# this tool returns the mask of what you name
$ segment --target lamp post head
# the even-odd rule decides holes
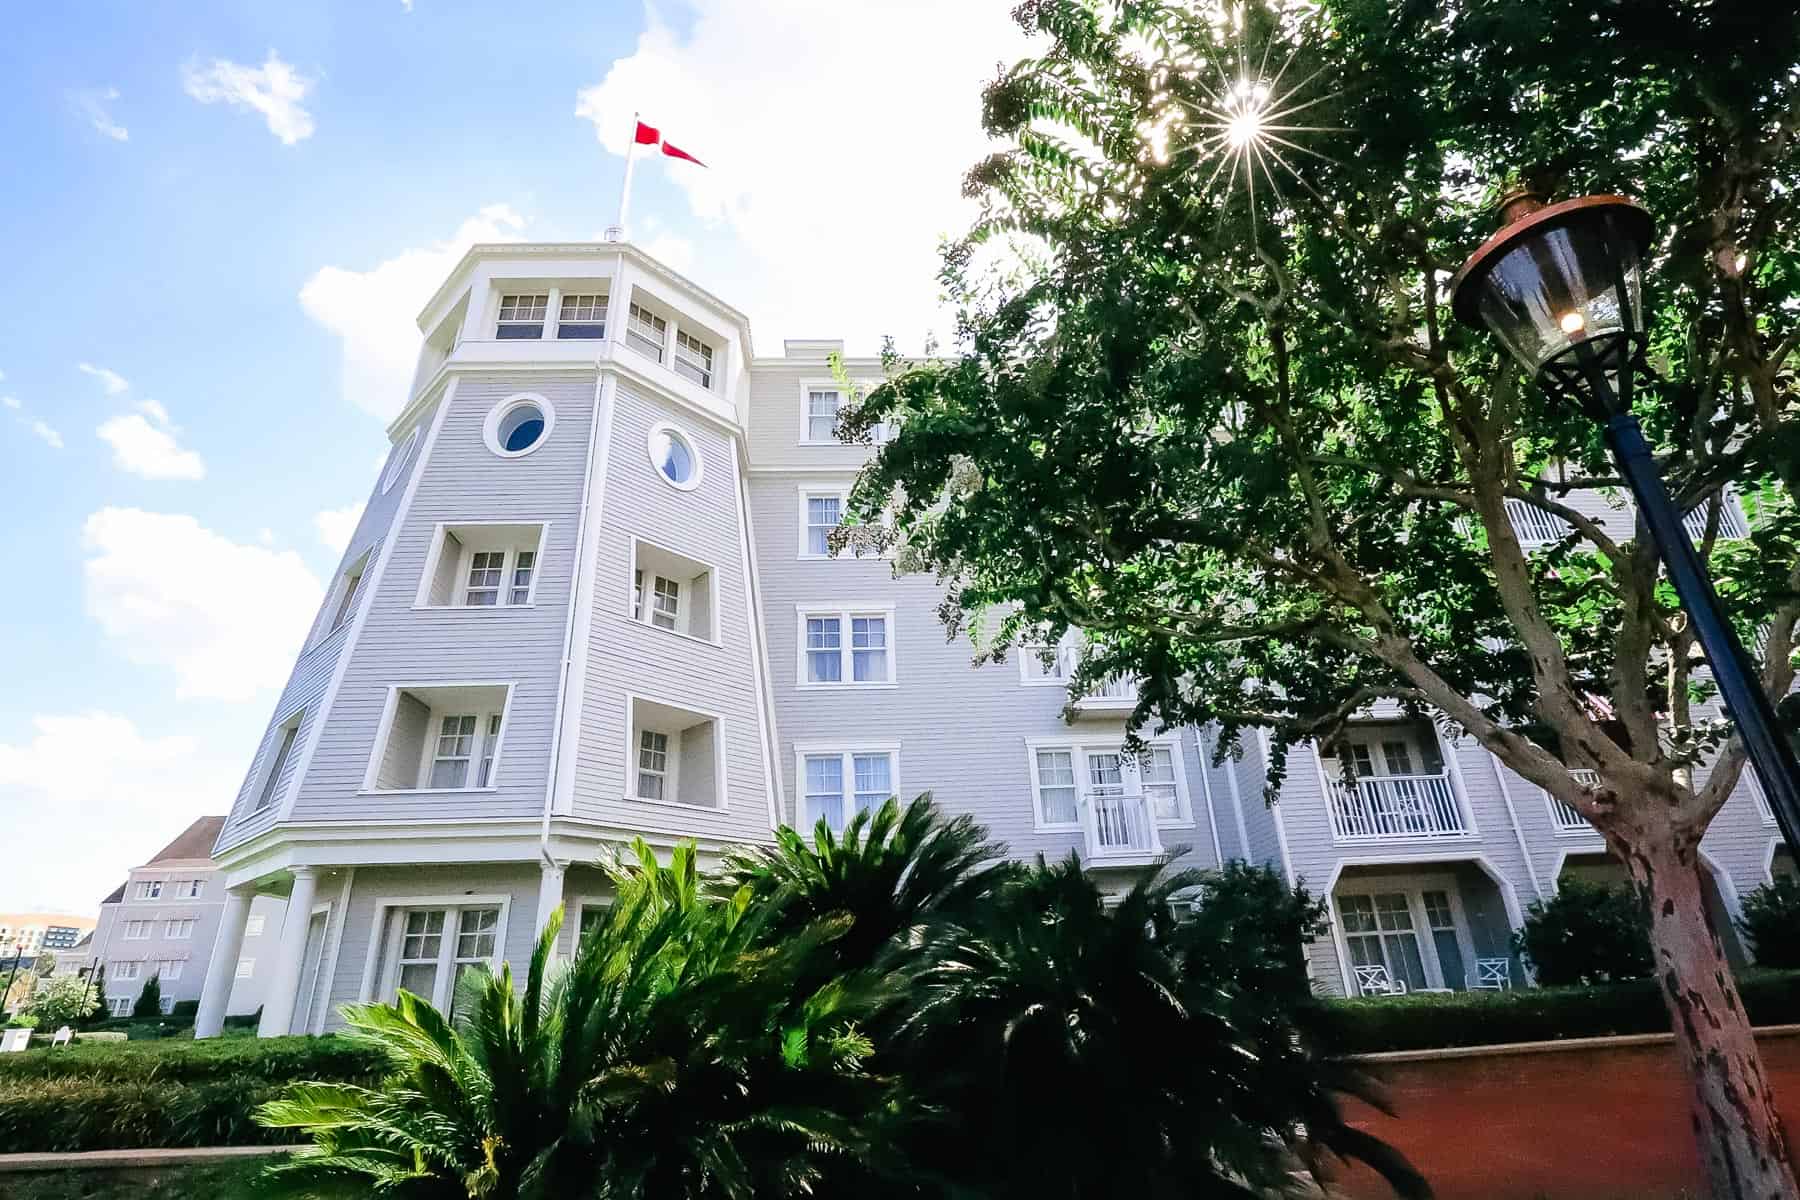
[[[1629,369],[1642,347],[1641,274],[1653,227],[1649,212],[1631,201],[1615,195],[1588,196],[1552,204],[1530,191],[1516,190],[1501,198],[1499,213],[1502,227],[1465,262],[1452,281],[1452,310],[1463,324],[1487,329],[1545,390],[1574,400],[1599,421],[1629,405]]]

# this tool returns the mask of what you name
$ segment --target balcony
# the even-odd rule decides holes
[[[1570,805],[1546,793],[1553,824],[1558,835],[1588,835],[1596,832],[1587,820]],[[1571,769],[1570,774],[1585,786],[1592,788],[1599,786],[1599,774],[1590,769]]]
[[[1334,837],[1340,841],[1409,839],[1466,836],[1472,831],[1447,773],[1408,775],[1362,775],[1353,786],[1339,781],[1330,783],[1330,801]]]
[[[1162,855],[1163,847],[1150,804],[1141,792],[1090,792],[1081,799],[1082,818],[1087,844],[1086,863],[1092,867],[1148,864]]]
[[[1075,708],[1078,714],[1101,716],[1126,714],[1135,708],[1138,700],[1138,689],[1136,680],[1126,676],[1112,676],[1103,681],[1098,687],[1075,701]]]

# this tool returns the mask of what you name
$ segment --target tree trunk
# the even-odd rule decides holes
[[[1671,1017],[1677,1051],[1690,1085],[1691,1122],[1714,1200],[1791,1200],[1798,1195],[1787,1136],[1719,936],[1708,919],[1696,852],[1659,833],[1647,846],[1631,847],[1623,856],[1639,898],[1647,910],[1658,981]]]

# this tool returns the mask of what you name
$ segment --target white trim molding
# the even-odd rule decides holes
[[[807,811],[806,759],[836,757],[840,760],[839,794],[843,805],[843,824],[847,824],[858,811],[854,759],[858,756],[885,755],[889,761],[889,794],[876,803],[876,807],[891,797],[903,797],[901,778],[901,742],[897,740],[847,741],[832,740],[797,743],[793,746],[796,787],[794,801],[795,827],[805,836],[816,826],[818,818]]]

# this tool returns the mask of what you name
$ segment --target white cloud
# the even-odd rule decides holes
[[[204,70],[192,62],[183,67],[183,88],[191,98],[205,104],[221,102],[262,114],[271,133],[285,144],[291,146],[313,134],[315,127],[312,116],[301,105],[315,81],[300,75],[272,49],[261,69],[217,58]]]
[[[138,403],[138,412],[116,416],[101,424],[95,433],[112,446],[114,465],[124,471],[150,480],[198,480],[205,476],[204,462],[197,452],[182,447],[178,441],[179,428],[171,423],[166,409],[153,399]]]
[[[14,396],[8,395],[0,398],[0,405],[15,411],[21,409],[21,402]]]
[[[127,380],[113,370],[86,362],[78,363],[78,370],[99,379],[107,395],[115,395],[125,392],[130,386]]]
[[[321,542],[333,551],[340,553],[347,547],[365,508],[365,502],[359,501],[338,509],[325,510],[315,514],[314,521],[316,530]]]
[[[29,426],[32,432],[52,448],[59,449],[64,448],[64,441],[60,433],[41,419],[33,419]]]
[[[124,142],[129,139],[128,130],[113,119],[106,108],[108,104],[120,98],[119,90],[110,88],[74,92],[74,99],[77,107],[96,131],[115,141]]]
[[[194,516],[109,507],[90,515],[83,528],[84,544],[90,555],[84,563],[86,609],[128,661],[174,671],[178,697],[244,700],[283,683],[322,596],[322,586],[297,553],[236,542],[202,526]]]
[[[9,843],[33,847],[33,853],[9,855],[0,907],[27,906],[93,913],[102,897],[124,880],[128,869],[143,862],[198,815],[227,811],[248,761],[249,748],[233,737],[225,757],[209,757],[207,743],[194,735],[149,736],[124,715],[94,709],[88,712],[33,716],[29,734],[15,743],[0,741],[0,812],[5,812]]]
[[[601,82],[578,93],[576,114],[591,120],[605,149],[622,156],[631,137],[634,109],[707,168],[640,152],[637,204],[643,205],[646,173],[664,172],[684,194],[695,218],[725,224],[754,259],[735,281],[707,280],[754,319],[760,343],[779,337],[845,335],[853,353],[873,352],[889,331],[911,349],[928,327],[939,325],[938,238],[966,231],[975,209],[960,193],[963,174],[992,148],[980,128],[980,87],[994,75],[996,61],[1017,59],[1027,44],[1002,5],[973,5],[964,0],[914,0],[905,6],[850,0],[694,0],[691,29],[678,34],[651,11],[633,54],[613,62]],[[880,48],[878,53],[845,53],[847,46]]]
[[[507,204],[492,204],[465,221],[448,240],[401,252],[364,272],[331,265],[321,268],[304,285],[298,298],[307,314],[343,339],[343,390],[347,400],[384,420],[394,418],[405,403],[421,337],[415,321],[418,312],[473,243],[517,240],[526,222]]]

